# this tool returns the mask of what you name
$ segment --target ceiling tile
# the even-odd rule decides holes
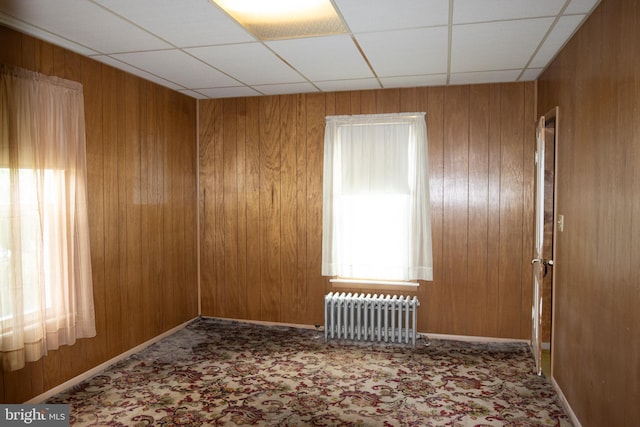
[[[365,3],[360,0],[335,0],[335,4],[344,18],[348,26],[353,33],[433,26],[448,24],[449,6],[449,0],[369,0]]]
[[[175,83],[187,88],[195,89],[200,88],[225,87],[238,86],[238,82],[187,54],[178,50],[164,50],[162,51],[157,51],[130,53],[113,55],[111,56],[134,67],[147,71],[164,79]]]
[[[585,14],[590,13],[593,9],[601,0],[572,0],[568,7],[564,12],[564,14]]]
[[[512,82],[516,81],[522,70],[501,70],[499,71],[476,72],[464,73],[455,73],[451,74],[449,82],[451,84],[473,84],[499,82]]]
[[[447,27],[427,28],[359,34],[355,37],[378,77],[384,77],[442,73],[447,71],[448,47],[448,32]]]
[[[109,12],[97,5],[88,1],[66,0],[24,0],[20,1],[0,0],[0,10],[14,17],[41,28],[45,28],[63,38],[101,53],[109,53],[169,48],[170,46],[161,40]]]
[[[178,47],[188,47],[254,41],[253,37],[237,23],[217,7],[206,0],[137,0],[133,1],[111,0],[95,0],[99,3],[118,14],[123,16]]]
[[[65,48],[82,55],[89,55],[98,54],[99,52],[64,38],[42,29],[23,22],[11,16],[5,15],[0,12],[0,24],[12,28],[21,28],[22,31],[32,36],[42,40],[46,40],[58,46]]]
[[[337,80],[373,77],[371,71],[362,57],[350,36],[346,35],[285,40],[268,42],[266,44],[297,70],[310,80]]]
[[[229,45],[215,46],[187,49],[186,51],[222,71],[233,76],[240,81],[248,85],[300,82],[306,81],[302,76],[281,60],[277,56],[261,43],[248,43]],[[259,64],[260,71],[256,73],[256,64]]]
[[[584,19],[584,15],[572,15],[561,17],[536,54],[529,66],[535,68],[544,68],[553,58],[566,41],[573,33]]]
[[[452,37],[451,72],[492,71],[494,70],[524,68],[555,18],[541,18],[489,23],[459,25],[453,26]]]
[[[528,18],[553,16],[558,15],[566,0],[546,0],[542,1],[522,0],[455,0],[453,3],[453,24],[517,19]]]
[[[98,55],[96,56],[91,56],[91,58],[121,70],[125,71],[142,78],[166,87],[177,90],[184,89],[184,87],[170,81],[166,80],[148,72],[139,69],[106,55]]]

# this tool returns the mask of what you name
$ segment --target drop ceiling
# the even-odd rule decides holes
[[[595,7],[600,0],[332,0],[348,30],[347,34],[268,41],[260,41],[218,7],[206,0],[0,0],[0,23],[39,38],[199,99],[369,89],[521,81],[535,80]]]

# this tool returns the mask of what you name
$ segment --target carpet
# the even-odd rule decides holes
[[[323,332],[282,326],[268,326],[201,317],[173,334],[72,388],[49,399],[48,403],[68,403],[71,407],[70,419],[73,426],[206,426],[233,425],[298,426],[571,426],[549,381],[532,373],[533,359],[526,343],[472,343],[444,340],[418,341],[415,349],[407,345],[324,340]]]

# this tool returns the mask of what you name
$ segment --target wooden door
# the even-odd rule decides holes
[[[536,153],[535,158],[536,168],[535,191],[535,223],[534,256],[532,260],[533,268],[532,332],[531,343],[531,348],[535,362],[535,371],[539,376],[542,371],[542,367],[541,363],[542,357],[541,325],[542,315],[542,286],[544,275],[544,260],[543,256],[544,238],[544,173],[545,167],[544,163],[545,157],[545,119],[543,115],[539,120],[536,130]]]
[[[536,130],[536,168],[535,191],[535,227],[534,252],[532,261],[533,269],[532,333],[531,342],[531,347],[535,362],[535,370],[537,374],[542,374],[542,355],[543,339],[551,341],[552,317],[553,306],[552,287],[554,274],[553,265],[555,226],[555,165],[557,108],[540,117]]]

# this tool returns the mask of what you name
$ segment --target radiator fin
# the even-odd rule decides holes
[[[325,342],[329,339],[343,339],[399,343],[410,343],[415,346],[416,337],[417,311],[419,304],[417,297],[381,295],[335,293],[331,292],[325,296]]]

